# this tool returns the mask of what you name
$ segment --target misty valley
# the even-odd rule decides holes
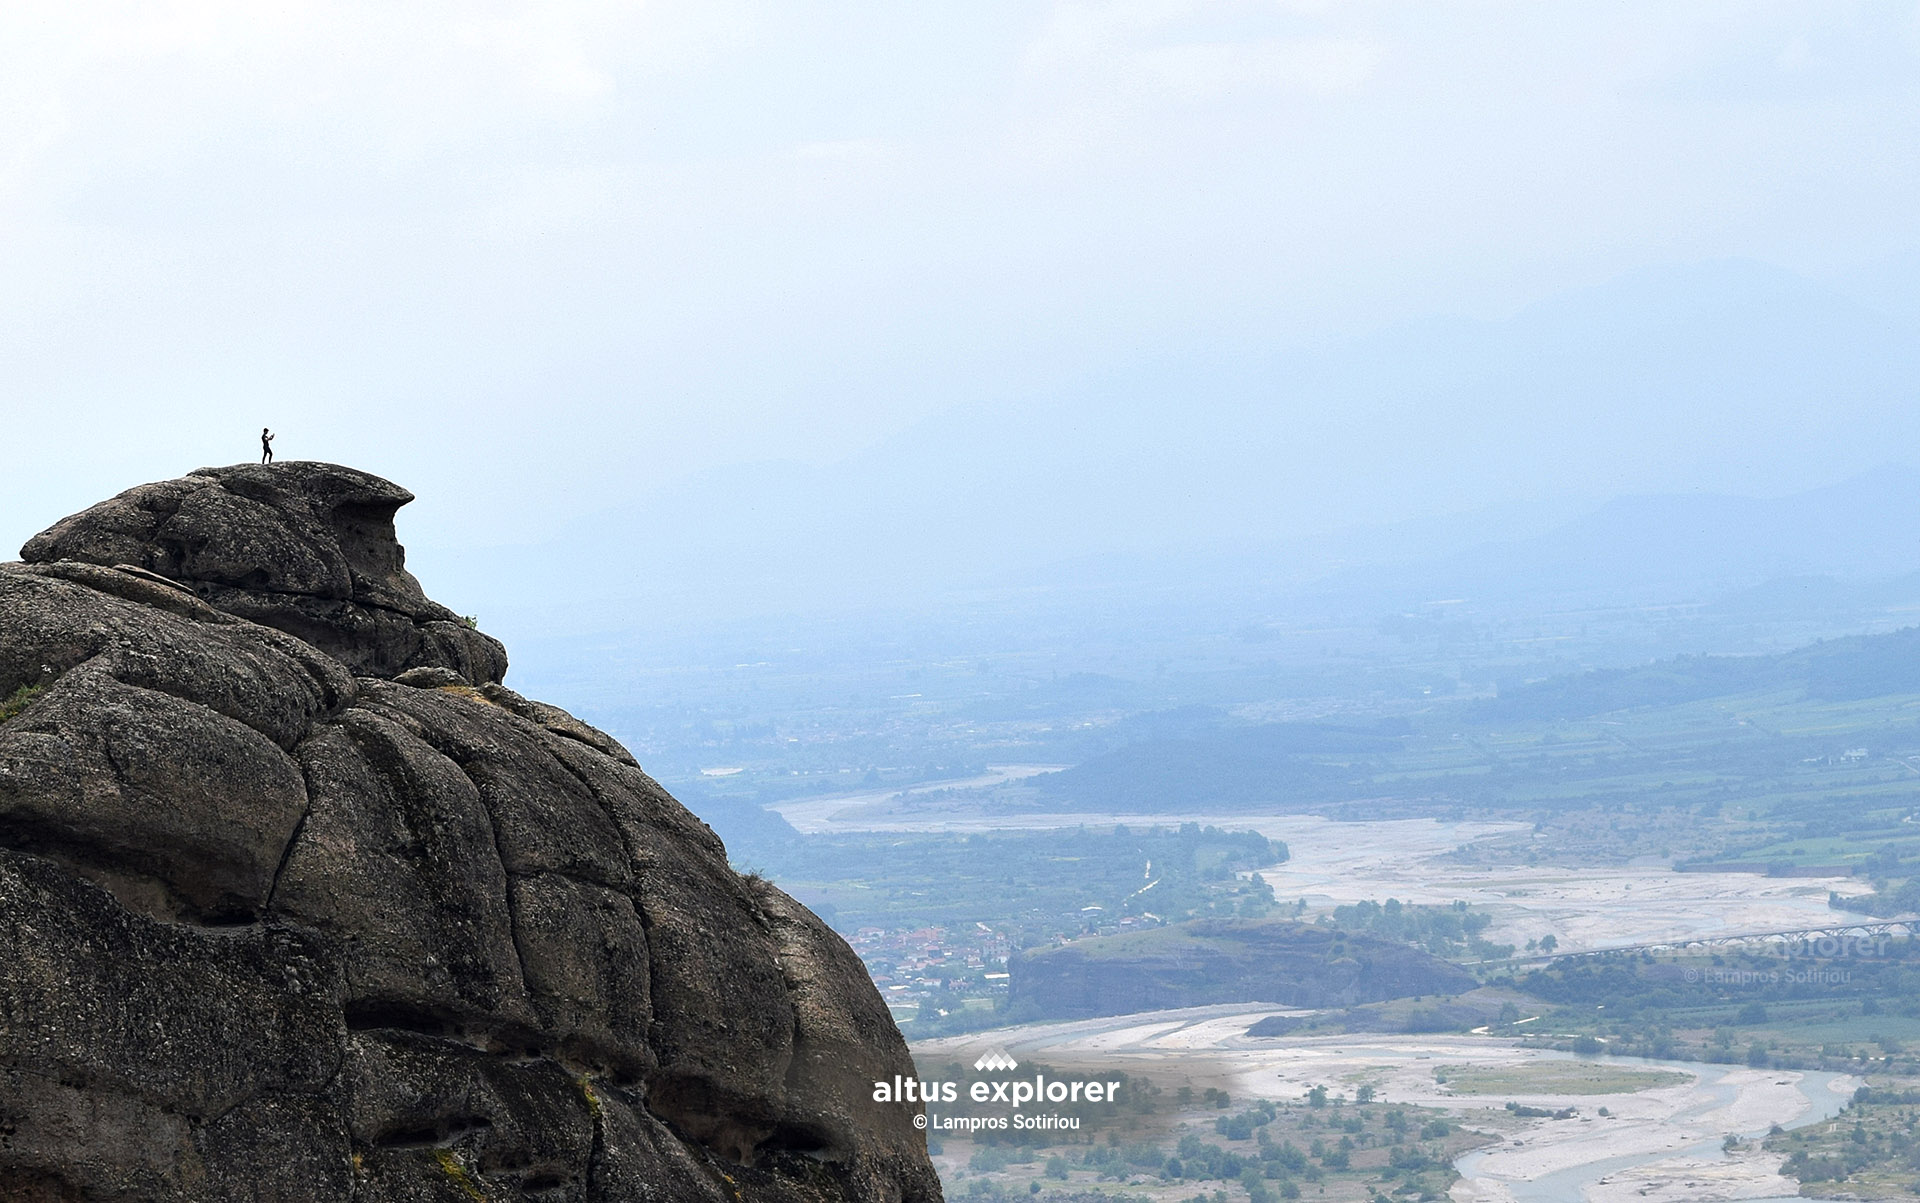
[[[926,621],[736,631],[755,660],[642,669],[654,649],[599,647],[646,687],[588,707],[724,837],[735,865],[771,878],[827,919],[857,950],[930,1077],[995,1047],[1057,1067],[1124,1068],[1135,1100],[1074,1131],[945,1132],[931,1144],[954,1197],[1082,1199],[1619,1199],[1841,1194],[1920,1187],[1920,1156],[1906,1132],[1920,1051],[1920,639],[1915,581],[1774,581],[1685,602],[1657,602],[1651,589],[1452,600],[1339,622],[1299,598],[1265,612],[1167,599],[1101,611],[1082,598],[997,598],[961,632]]]

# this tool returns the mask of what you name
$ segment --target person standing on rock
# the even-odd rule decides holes
[[[262,456],[262,463],[267,464],[273,462],[273,453],[271,445],[275,437],[269,428],[263,428],[261,436]]]

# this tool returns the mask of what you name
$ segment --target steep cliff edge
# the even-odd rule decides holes
[[[424,594],[406,568],[392,520],[411,495],[386,481],[332,464],[290,463],[206,470],[133,490],[54,525],[0,571],[0,1198],[11,1200],[938,1200],[940,1190],[909,1109],[871,1103],[870,1083],[913,1072],[905,1046],[858,959],[822,922],[767,883],[732,873],[719,841],[602,732],[504,687],[505,650]]]

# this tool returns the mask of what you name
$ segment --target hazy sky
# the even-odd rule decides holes
[[[954,406],[1079,407],[1061,429],[1102,422],[1098,381],[1144,361],[1239,362],[1449,314],[1498,321],[1539,300],[1663,265],[1746,259],[1872,296],[1913,279],[1920,239],[1920,15],[1914,3],[1180,3],[757,4],[170,3],[0,5],[0,381],[6,400],[0,531],[9,549],[51,519],[130,483],[252,457],[261,424],[280,430],[280,454],[365,465],[416,489],[415,538],[525,538],[642,492],[742,462],[786,458],[825,470]],[[1361,482],[1393,479],[1422,451],[1370,431],[1320,465]],[[1338,421],[1307,395],[1290,399],[1306,426]],[[1684,485],[1685,459],[1628,485]],[[1388,396],[1371,410],[1383,433],[1396,425]],[[1167,395],[1168,408],[1205,407],[1207,397]],[[1557,471],[1541,459],[1526,488]]]

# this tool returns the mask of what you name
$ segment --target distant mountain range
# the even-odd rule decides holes
[[[1861,585],[1920,571],[1920,471],[1888,465],[1835,485],[1777,498],[1701,494],[1625,496],[1531,538],[1489,542],[1425,562],[1367,566],[1333,574],[1308,591],[1329,600],[1375,598],[1395,605],[1458,597],[1495,605],[1557,597],[1567,602],[1706,601],[1739,594],[1750,605],[1764,600],[1757,586],[1799,578],[1798,590],[1821,590],[1835,603],[1862,597]],[[1793,590],[1775,584],[1775,602],[1798,602]],[[1905,589],[1895,588],[1887,597],[1906,597]]]
[[[989,594],[1052,595],[1101,588],[1175,595],[1315,593],[1358,603],[1561,592],[1628,596],[1727,591],[1786,575],[1882,576],[1920,570],[1920,474],[1894,467],[1920,439],[1920,334],[1908,318],[1888,316],[1787,272],[1743,263],[1712,263],[1639,275],[1544,302],[1499,322],[1429,321],[1351,344],[1233,362],[1153,360],[1043,396],[1005,398],[944,413],[831,466],[744,464],[650,492],[535,545],[462,556],[426,549],[436,580],[470,574],[473,607],[539,613],[544,626],[617,627],[639,610],[660,621],[928,604]],[[505,556],[526,570],[500,575],[488,566]]]
[[[1891,632],[1824,641],[1787,653],[1769,656],[1686,656],[1631,668],[1595,670],[1502,688],[1498,697],[1470,704],[1466,711],[1476,719],[1495,722],[1580,718],[1639,707],[1663,706],[1767,690],[1783,690],[1812,701],[1841,701],[1920,692],[1920,626]]]
[[[1654,712],[1707,700],[1777,695],[1787,704],[1822,704],[1888,697],[1898,703],[1848,724],[1828,718],[1824,728],[1804,720],[1792,736],[1761,736],[1767,748],[1755,759],[1734,747],[1760,733],[1727,731],[1706,737],[1708,751],[1682,743],[1650,752],[1628,744],[1600,749],[1588,763],[1550,765],[1554,781],[1601,780],[1620,771],[1621,756],[1678,776],[1712,762],[1728,783],[1756,773],[1762,778],[1809,751],[1803,744],[1841,730],[1872,730],[1876,741],[1912,742],[1911,698],[1920,694],[1920,625],[1886,633],[1826,640],[1775,655],[1687,655],[1626,668],[1599,669],[1504,686],[1496,697],[1441,704],[1411,721],[1239,723],[1218,711],[1176,710],[1163,725],[1144,714],[1129,722],[1139,737],[1097,753],[1075,767],[1029,779],[1048,804],[1065,808],[1160,814],[1288,803],[1304,809],[1365,800],[1379,812],[1384,795],[1406,794],[1409,779],[1436,798],[1494,803],[1517,778],[1502,771],[1483,781],[1474,779],[1477,768],[1448,777],[1418,763],[1450,728],[1478,739],[1497,730],[1645,710]]]

